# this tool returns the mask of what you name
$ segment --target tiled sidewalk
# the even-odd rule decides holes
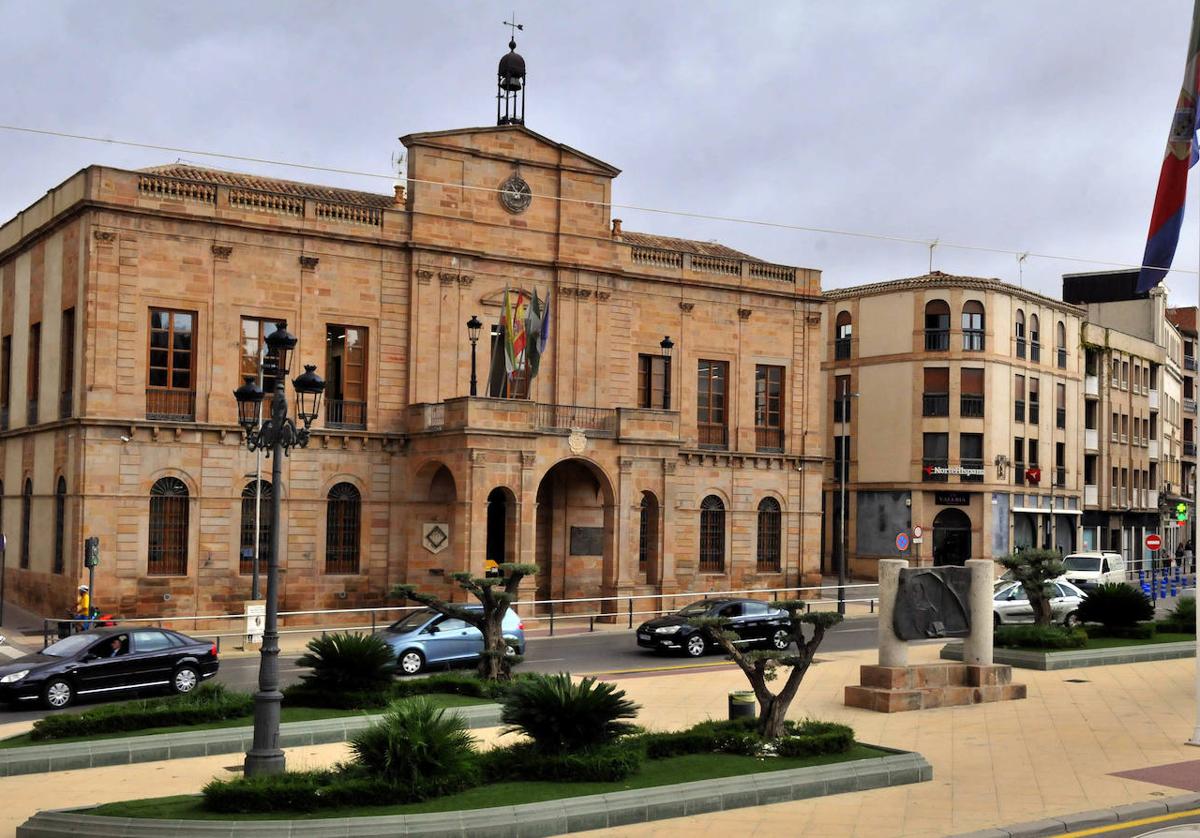
[[[1029,698],[1022,701],[886,715],[846,708],[841,703],[843,685],[856,682],[860,663],[874,663],[874,652],[820,654],[793,706],[793,716],[843,721],[854,726],[861,741],[920,751],[935,767],[932,783],[727,812],[605,831],[611,836],[704,835],[939,836],[1179,794],[1179,789],[1112,775],[1121,772],[1200,759],[1200,750],[1183,744],[1194,726],[1194,660],[1177,660],[1053,672],[1017,671],[1016,679],[1029,685]],[[35,811],[125,798],[196,792],[209,777],[230,774],[224,768],[241,763],[236,755],[59,773],[49,783],[44,775],[0,780],[0,835],[7,835]],[[746,687],[737,670],[723,668],[696,673],[617,679],[632,698],[644,706],[639,721],[652,728],[677,728],[708,717],[724,717],[727,691]],[[346,757],[344,744],[289,750],[290,767],[327,764]],[[936,660],[938,644],[912,649],[913,663]]]

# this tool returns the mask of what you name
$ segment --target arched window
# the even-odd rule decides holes
[[[835,360],[843,360],[851,358],[852,322],[849,311],[841,311],[836,315],[835,327],[836,331],[835,348]]]
[[[57,574],[63,574],[65,562],[64,554],[66,493],[67,493],[65,478],[60,476],[57,483],[55,498],[55,540],[53,572]]]
[[[1061,369],[1065,369],[1067,364],[1066,331],[1064,322],[1060,320],[1057,324],[1056,329],[1056,344],[1057,366]]]
[[[27,570],[30,566],[30,543],[32,488],[31,480],[27,478],[25,481],[22,494],[20,567]]]
[[[165,477],[158,480],[152,487],[150,495],[148,570],[149,575],[186,575],[189,534],[189,494],[186,486],[179,478]]]
[[[931,300],[925,305],[925,351],[949,351],[950,307],[944,300]]]
[[[359,572],[359,552],[361,505],[360,492],[351,484],[343,482],[335,485],[329,492],[327,499],[326,574],[355,574]]]
[[[1015,314],[1014,325],[1014,330],[1016,353],[1016,357],[1021,358],[1026,358],[1026,342],[1025,317],[1024,313],[1021,309],[1017,309]]]
[[[254,557],[256,518],[256,507],[258,523],[258,555],[260,572],[264,571],[270,555],[273,520],[272,486],[268,481],[250,481],[244,488],[241,497],[241,526],[240,530],[239,569],[241,574],[252,574],[254,567]],[[256,493],[261,500],[256,503]]]
[[[709,495],[701,502],[700,529],[700,557],[699,568],[700,572],[719,573],[724,572],[725,543],[725,507],[720,498],[714,495]]]
[[[984,308],[981,302],[970,300],[963,305],[962,316],[963,348],[966,351],[983,351],[985,347],[984,328]]]
[[[651,492],[643,492],[640,506],[639,527],[638,573],[648,574],[655,564],[658,535],[658,505],[657,500]]]
[[[1039,320],[1037,314],[1031,314],[1029,322],[1030,354],[1030,361],[1035,362],[1040,362],[1040,341]]]
[[[762,500],[758,506],[757,535],[757,571],[762,572],[779,572],[781,568],[781,507],[776,499],[768,497]]]

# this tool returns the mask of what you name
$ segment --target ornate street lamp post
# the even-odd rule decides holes
[[[278,774],[285,770],[285,755],[278,745],[281,695],[279,687],[278,657],[279,651],[277,622],[278,602],[278,570],[281,551],[282,498],[281,475],[281,459],[292,447],[307,447],[310,425],[318,414],[325,383],[316,373],[316,365],[305,365],[305,372],[292,382],[296,392],[296,411],[304,427],[299,427],[287,416],[286,377],[297,338],[287,331],[285,324],[279,323],[275,331],[266,339],[268,350],[267,360],[273,370],[275,383],[268,418],[259,425],[259,410],[265,395],[251,375],[234,393],[238,405],[239,423],[246,433],[246,444],[250,451],[268,450],[272,459],[272,498],[273,512],[270,550],[267,567],[266,611],[259,671],[259,688],[255,695],[253,743],[245,758],[244,769],[247,776]]]
[[[670,410],[671,394],[671,362],[674,344],[669,335],[663,338],[660,342],[661,353],[664,360],[664,389],[663,410]]]
[[[473,397],[477,395],[476,356],[476,347],[479,337],[480,331],[483,325],[476,315],[472,315],[466,325],[467,325],[471,347],[471,363],[470,386],[469,394]]]

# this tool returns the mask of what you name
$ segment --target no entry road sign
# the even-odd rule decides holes
[[[1156,534],[1150,534],[1145,537],[1145,546],[1148,550],[1155,551],[1159,550],[1163,544],[1160,536]]]

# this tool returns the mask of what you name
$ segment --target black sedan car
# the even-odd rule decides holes
[[[116,693],[141,689],[166,687],[178,694],[190,693],[202,681],[215,675],[219,665],[216,644],[160,628],[126,628],[116,627],[91,630],[70,636],[48,646],[40,652],[8,661],[0,666],[0,704],[40,700],[47,708],[57,709],[69,706],[77,696]]]
[[[639,646],[659,651],[681,652],[697,658],[717,646],[706,630],[689,625],[690,620],[706,617],[720,617],[728,620],[727,629],[736,633],[740,638],[738,644],[744,646],[759,646],[783,651],[790,645],[791,620],[786,611],[772,608],[761,600],[723,598],[697,601],[672,614],[645,622],[637,629],[637,642]]]

